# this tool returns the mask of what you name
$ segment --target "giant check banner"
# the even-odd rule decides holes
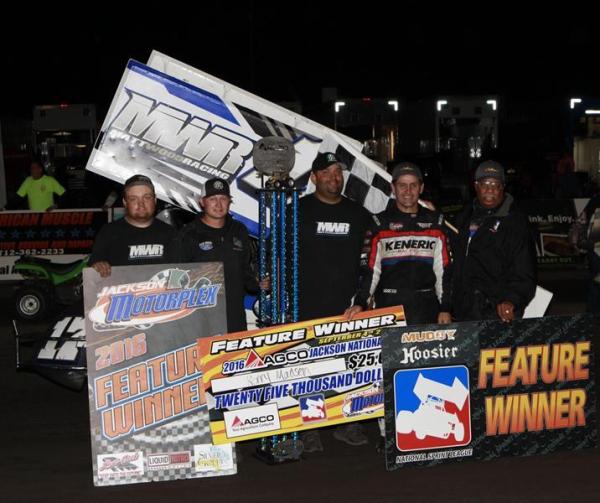
[[[213,443],[219,444],[379,417],[383,414],[382,372],[380,361],[381,333],[391,327],[405,326],[404,315],[401,307],[369,311],[350,321],[345,321],[340,316],[290,324],[199,340],[203,378],[209,409]]]
[[[406,465],[429,465],[452,460],[489,459],[500,456],[520,456],[549,453],[561,449],[580,449],[597,445],[596,406],[592,337],[598,334],[598,320],[588,314],[565,317],[550,317],[516,321],[510,324],[494,321],[468,322],[444,326],[426,325],[386,330],[382,344],[382,355],[385,387],[386,463],[390,470]]]
[[[266,136],[279,136],[294,142],[296,157],[294,169],[290,174],[301,188],[307,183],[312,162],[318,152],[335,151],[349,169],[345,174],[344,194],[363,205],[374,214],[384,210],[391,194],[390,175],[362,154],[360,143],[296,114],[159,53],[153,52],[148,66],[132,60],[128,64],[87,165],[87,169],[121,183],[134,174],[145,174],[153,180],[158,198],[192,211],[199,211],[198,198],[207,179],[218,177],[231,183],[233,200],[232,211],[238,220],[243,221],[253,235],[258,235],[258,205],[256,191],[262,184],[252,163],[252,150],[256,141]]]
[[[85,324],[94,484],[109,485],[233,474],[237,472],[231,445],[212,446],[205,397],[202,386],[196,339],[224,332],[226,325],[222,263],[152,265],[129,267],[113,267],[111,275],[103,280],[91,267],[84,271]]]

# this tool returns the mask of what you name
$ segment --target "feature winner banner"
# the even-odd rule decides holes
[[[199,340],[204,387],[208,402],[213,442],[218,444],[298,431],[383,416],[382,371],[380,361],[381,334],[391,327],[405,326],[404,315],[401,306],[364,312],[349,322],[340,316],[290,324]]]
[[[85,329],[87,344],[87,359],[94,484],[99,486],[234,474],[237,470],[232,445],[212,446],[205,396],[202,388],[197,339],[224,332],[226,325],[222,263],[211,262],[200,264],[152,265],[129,267],[113,267],[110,277],[102,278],[91,268],[84,269]]]
[[[587,314],[565,317],[550,317],[515,321],[509,325],[498,321],[465,322],[445,326],[423,325],[402,329],[386,330],[382,342],[382,354],[385,388],[386,465],[389,471],[405,465],[430,465],[457,459],[489,459],[500,456],[519,456],[548,453],[557,450],[593,447],[597,444],[596,409],[592,336],[598,334],[598,319]]]
[[[232,210],[238,220],[242,220],[254,236],[258,235],[258,205],[256,189],[260,188],[261,180],[252,163],[252,150],[255,142],[266,136],[281,136],[295,143],[296,164],[290,174],[300,187],[307,184],[312,162],[318,152],[335,151],[349,169],[344,172],[345,181],[344,194],[363,205],[374,214],[386,209],[391,192],[390,175],[361,153],[362,145],[336,132],[157,52],[153,52],[148,65],[131,60],[127,66],[87,165],[86,169],[121,183],[134,174],[143,174],[152,178],[158,198],[196,212],[201,211],[197,201],[207,180],[216,177],[229,181],[234,202]],[[310,185],[307,192],[314,191],[314,186]]]
[[[50,212],[10,211],[0,212],[0,280],[16,280],[23,279],[21,275],[14,272],[13,267],[19,257],[25,255],[32,255],[50,259],[54,263],[66,263],[75,261],[90,253],[92,248],[94,238],[101,227],[108,222],[108,213],[99,209],[77,209],[75,210],[57,210]]]

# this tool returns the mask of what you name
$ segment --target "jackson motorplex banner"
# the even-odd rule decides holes
[[[87,362],[94,483],[98,486],[235,474],[237,470],[231,444],[218,446],[212,445],[205,397],[202,386],[197,341],[198,337],[223,333],[226,326],[224,285],[222,263],[151,265],[128,267],[113,267],[111,275],[103,280],[91,267],[84,270],[85,331],[87,342]]]
[[[312,161],[318,152],[335,151],[350,169],[345,174],[345,195],[362,204],[373,213],[383,212],[390,198],[390,175],[361,153],[361,144],[345,136],[157,52],[153,52],[147,65],[134,61],[128,63],[87,165],[87,169],[121,183],[134,174],[139,173],[149,176],[153,181],[160,199],[193,211],[199,211],[198,199],[206,179],[218,177],[231,182],[233,200],[232,213],[245,224],[254,236],[258,233],[258,206],[256,190],[262,184],[252,162],[252,150],[255,142],[265,136],[283,136],[295,144],[296,162],[291,175],[302,186],[307,183]],[[315,189],[309,185],[307,193]]]
[[[515,321],[510,324],[494,321],[456,323],[442,327],[438,325],[421,325],[398,329],[388,329],[382,336],[382,358],[385,388],[386,462],[388,470],[411,465],[430,465],[452,460],[489,459],[500,456],[520,456],[549,453],[561,449],[579,449],[597,446],[596,401],[592,339],[599,334],[600,320],[588,314]]]
[[[381,334],[391,327],[405,326],[404,315],[401,307],[368,311],[348,322],[340,316],[282,325],[199,340],[203,378],[209,410],[213,442],[219,444],[316,428],[383,416],[382,370],[380,360]]]

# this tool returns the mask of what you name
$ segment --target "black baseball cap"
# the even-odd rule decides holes
[[[474,175],[475,181],[485,178],[494,178],[498,180],[503,184],[505,183],[505,172],[503,167],[500,163],[490,160],[481,163],[477,168]]]
[[[395,182],[400,176],[407,175],[412,175],[418,178],[423,183],[423,178],[421,170],[416,164],[409,162],[401,162],[393,168],[392,175],[392,181]]]
[[[326,152],[322,153],[318,153],[313,161],[311,171],[315,172],[323,170],[334,164],[338,164],[341,169],[347,169],[347,167],[339,158],[335,153],[331,152]]]
[[[210,197],[216,195],[225,195],[230,197],[230,190],[228,182],[219,178],[212,178],[205,183],[203,193],[203,197]]]
[[[154,186],[150,178],[144,175],[136,174],[126,180],[124,186],[124,190],[136,185],[145,185],[151,188],[154,193],[155,190]]]

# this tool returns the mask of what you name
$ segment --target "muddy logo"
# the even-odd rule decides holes
[[[98,295],[98,299],[95,306],[88,315],[96,331],[116,330],[132,327],[140,329],[147,329],[155,324],[170,322],[187,316],[200,308],[210,308],[216,306],[218,293],[222,284],[213,284],[208,278],[204,277],[192,280],[188,271],[174,268],[161,271],[145,282],[133,283],[104,287]]]

